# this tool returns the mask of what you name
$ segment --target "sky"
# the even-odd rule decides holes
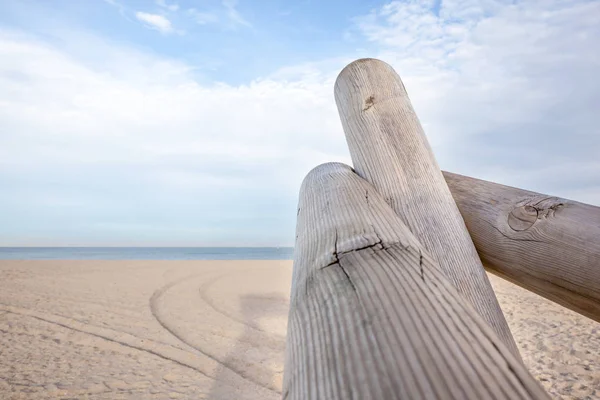
[[[293,246],[298,190],[306,173],[321,162],[338,161],[351,164],[333,95],[334,80],[344,66],[359,57],[377,57],[391,64],[401,76],[442,169],[600,206],[600,0],[415,0],[399,1],[353,0],[69,0],[39,1],[0,1],[0,246]]]

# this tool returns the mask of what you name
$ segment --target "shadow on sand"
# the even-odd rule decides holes
[[[285,343],[285,335],[267,331],[262,325],[268,325],[269,321],[287,319],[288,311],[288,299],[280,295],[246,295],[240,297],[240,310],[244,328],[243,332],[238,338],[234,346],[220,366],[214,383],[207,398],[211,400],[233,400],[231,396],[231,388],[226,381],[224,372],[227,365],[243,366],[243,370],[249,371],[244,378],[260,386],[270,389],[274,398],[279,398],[283,371],[282,371]],[[250,393],[242,398],[259,398],[256,394]],[[248,385],[250,391],[253,385]]]

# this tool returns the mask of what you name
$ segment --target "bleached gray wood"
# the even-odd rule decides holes
[[[444,172],[444,176],[484,264],[487,269],[523,287],[595,320],[600,322],[600,208],[582,203],[497,184],[455,174]]]
[[[516,355],[518,351],[487,276],[457,207],[446,184],[400,78],[388,64],[374,59],[361,59],[350,64],[340,73],[335,84],[335,97],[355,169],[358,174],[371,183],[439,264],[443,272],[464,298],[468,300]]]
[[[325,399],[478,399],[544,399],[549,398],[519,360],[445,277],[438,265],[374,188],[345,165],[330,162],[310,172],[303,183],[300,194],[283,389],[283,398],[296,400]]]

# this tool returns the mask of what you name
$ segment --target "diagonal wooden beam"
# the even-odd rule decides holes
[[[355,170],[362,177],[371,183],[425,248],[439,264],[444,274],[459,292],[494,330],[515,355],[518,350],[464,222],[435,159],[417,116],[414,111],[401,79],[387,63],[373,59],[361,59],[350,64],[340,73],[335,84],[335,97]]]
[[[444,176],[486,269],[525,288],[586,316],[600,322],[600,207],[511,187],[451,173],[444,171]]]

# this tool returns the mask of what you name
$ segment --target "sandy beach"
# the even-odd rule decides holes
[[[280,399],[292,261],[0,261],[0,399],[188,399]],[[492,282],[525,362],[532,373],[555,398],[572,399],[600,399],[600,324],[532,294],[491,275]]]

